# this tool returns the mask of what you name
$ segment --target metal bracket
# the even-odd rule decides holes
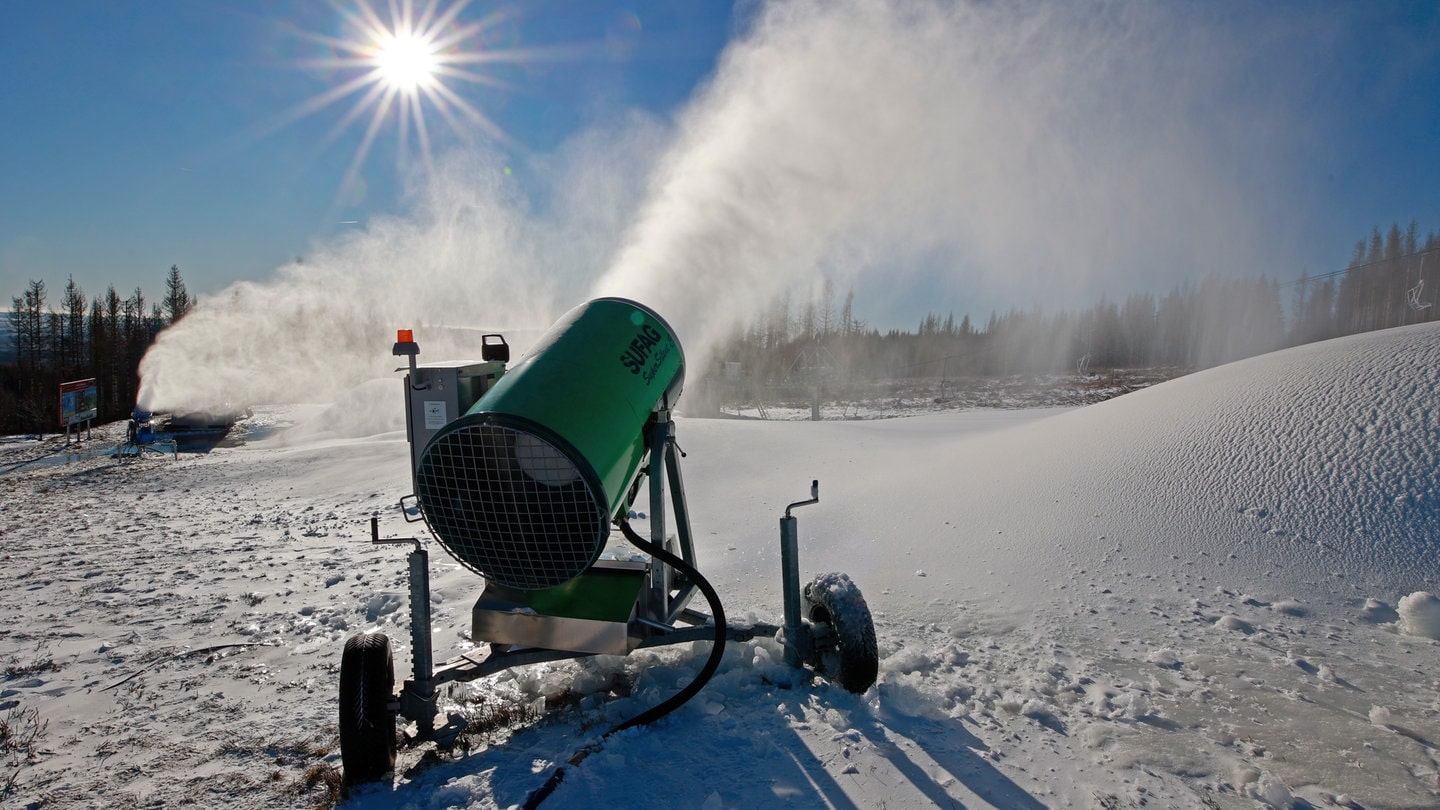
[[[804,506],[818,503],[819,499],[819,489],[818,480],[812,480],[811,491],[811,497],[806,500],[794,502],[786,506],[785,517],[791,517],[790,513],[792,509]]]
[[[410,494],[402,497],[399,501],[399,506],[403,517],[407,523],[411,523],[424,522],[424,517],[418,505],[418,496],[414,494]],[[413,507],[406,507],[407,500],[413,502]]]
[[[810,658],[814,648],[809,627],[803,620],[799,577],[797,519],[790,514],[793,509],[817,503],[819,499],[818,480],[812,480],[811,497],[807,500],[793,502],[786,507],[785,514],[780,520],[782,589],[784,616],[784,653],[787,664],[799,668]]]
[[[423,547],[419,538],[414,537],[380,538],[378,525],[379,521],[378,512],[371,516],[370,524],[371,528],[371,541],[372,545],[397,545],[414,544],[414,551],[423,551]]]

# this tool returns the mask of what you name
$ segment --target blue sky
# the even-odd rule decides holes
[[[92,298],[111,282],[124,294],[138,284],[154,299],[171,264],[179,264],[192,290],[205,295],[240,279],[262,279],[322,241],[404,208],[395,127],[386,124],[349,186],[346,173],[363,140],[365,116],[332,138],[355,96],[278,127],[288,112],[360,72],[317,65],[338,40],[358,41],[341,12],[355,8],[353,0],[153,0],[145,2],[62,1],[5,4],[0,41],[0,292],[17,296],[28,278],[42,278],[56,294],[71,274]],[[1284,279],[1343,267],[1353,243],[1374,227],[1417,219],[1422,233],[1440,228],[1440,3],[1258,3],[1173,4],[1174,15],[1205,14],[1218,30],[1249,38],[1254,70],[1225,86],[1244,110],[1262,108],[1272,98],[1288,112],[1276,119],[1285,131],[1264,133],[1273,145],[1293,137],[1298,164],[1280,175],[1295,203],[1269,213],[1297,244],[1269,274]],[[681,115],[728,45],[758,13],[759,3],[668,0],[491,3],[473,0],[455,24],[480,23],[482,30],[459,46],[498,58],[473,69],[495,84],[447,83],[505,135],[498,141],[477,127],[469,133],[510,160],[523,188],[527,167],[619,110],[640,109],[667,121]],[[914,301],[890,291],[899,324],[966,283],[932,270],[916,275]],[[434,115],[428,119],[437,150],[456,140]],[[1227,119],[1226,98],[1212,98],[1218,120]],[[370,6],[388,20],[388,0]],[[869,312],[876,323],[890,322],[889,313]],[[1095,290],[1122,297],[1129,290]],[[1170,280],[1148,287],[1163,293]]]
[[[308,63],[331,52],[311,36],[352,36],[336,6],[315,0],[160,0],[137,2],[62,1],[51,3],[6,3],[0,33],[0,258],[0,288],[13,297],[30,278],[42,278],[56,291],[72,273],[92,297],[113,281],[123,295],[139,283],[154,297],[171,264],[179,264],[192,290],[211,291],[236,279],[261,277],[305,252],[311,241],[396,208],[400,199],[395,128],[384,128],[348,194],[340,186],[364,132],[364,120],[327,139],[358,96],[352,96],[276,130],[270,125],[359,70],[324,69]],[[682,103],[713,66],[732,29],[730,3],[692,0],[641,0],[621,4],[559,0],[505,5],[476,0],[465,8],[459,22],[481,22],[487,28],[461,46],[501,54],[502,59],[475,69],[500,84],[450,83],[506,134],[518,170],[534,154],[547,153],[606,108],[633,107],[664,115]],[[454,139],[447,126],[431,120],[437,150]],[[390,18],[386,0],[370,4],[385,19]]]

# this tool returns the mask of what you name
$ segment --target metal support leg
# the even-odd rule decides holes
[[[679,554],[685,561],[693,566],[697,564],[692,531],[681,471],[677,457],[679,453],[673,440],[673,429],[671,435],[672,439],[666,447],[666,470],[671,491],[671,502],[676,534],[679,541]]]
[[[428,551],[418,547],[409,553],[410,621],[413,679],[405,684],[401,698],[403,715],[415,721],[420,738],[427,738],[433,734],[438,701],[433,683],[433,653],[431,639],[431,621],[428,567]]]
[[[780,520],[781,546],[782,590],[784,604],[784,643],[786,664],[800,668],[810,656],[813,645],[809,626],[803,622],[799,576],[797,519],[790,514],[792,509],[817,503],[819,499],[819,489],[817,480],[812,482],[810,499],[789,504]]]
[[[665,447],[666,472],[671,495],[672,519],[678,547],[672,550],[691,566],[698,567],[689,514],[679,461],[680,452],[674,440],[674,427],[670,431],[670,439]],[[668,603],[664,620],[666,624],[674,624],[686,612],[688,604],[697,592],[697,585],[678,572],[672,571],[668,585],[676,591]]]
[[[410,602],[410,627],[413,677],[404,683],[399,698],[399,714],[417,723],[418,736],[429,739],[434,734],[434,718],[439,704],[434,683],[434,668],[431,635],[430,591],[428,569],[428,552],[415,537],[382,539],[379,535],[378,516],[371,516],[371,543],[378,545],[414,544],[414,548],[408,553]]]
[[[651,542],[663,548],[667,548],[666,525],[666,512],[664,484],[665,449],[670,440],[672,424],[668,418],[668,412],[660,411],[651,433],[649,482],[650,510],[649,517]],[[652,564],[650,592],[647,596],[648,604],[647,617],[663,621],[668,613],[671,586],[669,566],[656,561]]]
[[[429,593],[428,560],[428,551],[422,548],[409,552],[410,576],[411,626],[413,669],[416,683],[427,683],[431,680],[433,671],[433,654],[431,644],[431,619]]]
[[[800,596],[798,555],[797,519],[787,514],[780,519],[782,590],[784,606],[784,657],[788,665],[798,668],[803,665],[807,650],[800,649],[805,643]]]

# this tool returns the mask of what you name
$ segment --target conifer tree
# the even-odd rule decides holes
[[[166,280],[166,291],[163,304],[165,324],[174,324],[187,314],[193,305],[193,298],[189,295],[177,264],[172,266]]]

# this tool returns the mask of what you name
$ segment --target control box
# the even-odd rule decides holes
[[[412,482],[424,449],[434,434],[451,421],[465,414],[504,373],[506,364],[498,361],[461,361],[420,364],[411,369],[405,379],[406,399],[406,424],[411,453]]]

